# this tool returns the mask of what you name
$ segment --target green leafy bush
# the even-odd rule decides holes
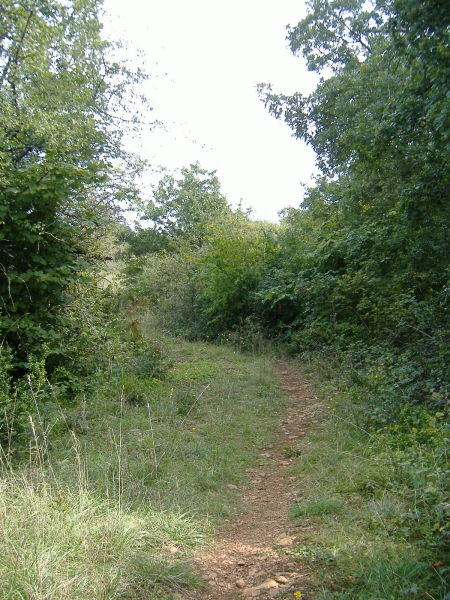
[[[58,308],[67,303],[66,292],[80,277],[80,272],[92,260],[88,248],[93,233],[116,212],[111,196],[127,201],[135,197],[136,187],[125,172],[135,174],[138,169],[135,160],[121,149],[122,130],[115,125],[116,106],[120,105],[122,111],[132,108],[128,101],[132,86],[143,78],[141,72],[132,72],[112,59],[113,43],[103,39],[99,4],[93,0],[74,2],[37,0],[33,5],[7,2],[2,6],[2,30],[0,44],[1,83],[0,88],[0,292],[1,299],[0,336],[14,351],[14,359],[22,369],[29,354],[39,355],[41,343],[57,344],[62,340]]]

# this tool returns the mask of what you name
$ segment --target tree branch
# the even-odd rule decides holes
[[[0,78],[0,90],[1,90],[6,79],[11,66],[13,64],[17,65],[19,58],[19,54],[21,49],[28,29],[32,18],[34,15],[34,11],[31,9],[26,22],[19,42],[14,57],[11,54],[8,60],[3,69],[2,74]]]

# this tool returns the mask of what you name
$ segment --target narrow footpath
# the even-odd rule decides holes
[[[227,600],[241,598],[300,598],[304,600],[312,600],[308,593],[308,571],[295,560],[293,548],[301,542],[302,528],[295,527],[295,522],[289,518],[289,508],[301,498],[301,487],[289,471],[294,458],[289,457],[297,441],[306,434],[310,425],[318,422],[321,404],[315,396],[312,386],[286,362],[277,362],[277,370],[282,383],[282,388],[289,397],[288,406],[285,410],[283,420],[272,444],[261,452],[259,466],[247,470],[250,484],[242,490],[241,498],[243,514],[218,533],[218,537],[211,548],[195,555],[194,560],[200,573],[206,584],[205,589],[183,593],[177,597],[181,600]]]

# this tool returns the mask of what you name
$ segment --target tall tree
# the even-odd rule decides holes
[[[288,28],[288,39],[294,54],[302,53],[309,67],[321,75],[320,83],[314,93],[307,97],[297,94],[289,96],[274,93],[271,86],[260,85],[261,97],[274,116],[284,118],[296,135],[311,144],[317,154],[317,162],[323,173],[331,178],[351,176],[369,184],[368,194],[374,198],[384,182],[390,181],[385,187],[383,203],[387,197],[403,198],[403,205],[410,217],[426,217],[427,211],[440,204],[448,193],[450,137],[450,101],[448,97],[450,48],[450,9],[436,0],[383,1],[367,2],[360,0],[311,0],[307,17],[296,26]],[[361,176],[362,171],[371,174],[368,179]]]
[[[412,402],[427,397],[426,389],[450,389],[448,374],[448,352],[450,304],[448,263],[450,258],[450,94],[450,7],[435,0],[310,0],[308,16],[287,32],[292,51],[305,57],[309,68],[320,75],[319,85],[310,96],[278,94],[269,84],[258,87],[262,99],[273,116],[284,119],[297,137],[309,143],[315,151],[321,175],[309,191],[300,210],[290,212],[282,227],[281,253],[275,258],[271,281],[263,282],[259,298],[270,315],[278,300],[291,293],[297,315],[291,322],[291,331],[300,346],[338,344],[348,348],[353,344],[389,344],[408,366],[409,380],[400,385]]]
[[[117,165],[126,158],[120,147],[124,121],[134,119],[126,110],[128,89],[141,78],[140,72],[132,73],[113,60],[113,45],[103,39],[100,18],[101,0],[3,0],[0,14],[0,342],[7,342],[23,357],[37,344],[58,335],[55,325],[55,309],[64,299],[64,292],[82,265],[83,239],[112,206],[111,188],[117,189]]]
[[[220,183],[215,171],[209,172],[203,169],[197,163],[181,169],[181,178],[177,179],[172,175],[166,174],[154,189],[153,200],[145,209],[142,215],[142,220],[150,220],[152,224],[151,229],[153,236],[157,236],[163,246],[177,248],[181,245],[194,248],[202,248],[210,227],[224,216],[232,213],[225,196],[220,191]]]
[[[450,48],[450,11],[434,0],[422,0],[366,2],[362,0],[311,0],[307,17],[296,26],[288,29],[288,38],[293,52],[303,54],[310,69],[322,75],[317,90],[307,97],[297,94],[290,96],[275,93],[270,86],[260,86],[260,94],[267,107],[278,118],[283,117],[293,130],[294,135],[307,141],[314,149],[324,178],[306,202],[330,206],[333,220],[340,219],[340,228],[360,229],[365,244],[377,245],[377,232],[387,238],[378,245],[388,252],[382,273],[406,274],[402,287],[420,301],[432,292],[440,293],[447,281],[446,266],[450,252],[448,229],[448,192],[450,180],[450,100],[448,95]]]

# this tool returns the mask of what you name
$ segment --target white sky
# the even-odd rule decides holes
[[[298,206],[302,198],[301,182],[308,183],[314,168],[314,153],[301,142],[293,138],[287,125],[272,118],[257,97],[255,86],[261,82],[274,84],[276,90],[285,93],[300,92],[306,94],[313,90],[317,81],[316,76],[307,71],[302,58],[294,57],[287,48],[285,25],[295,25],[305,14],[304,0],[228,0],[222,3],[215,0],[105,0],[104,6],[110,17],[105,33],[128,42],[127,57],[142,64],[151,77],[145,88],[154,109],[152,116],[165,122],[166,130],[144,131],[141,140],[133,141],[133,149],[154,165],[163,165],[171,171],[198,161],[204,169],[216,170],[224,193],[234,206],[242,197],[244,207],[253,206],[255,218],[276,220],[278,211],[287,206]]]

